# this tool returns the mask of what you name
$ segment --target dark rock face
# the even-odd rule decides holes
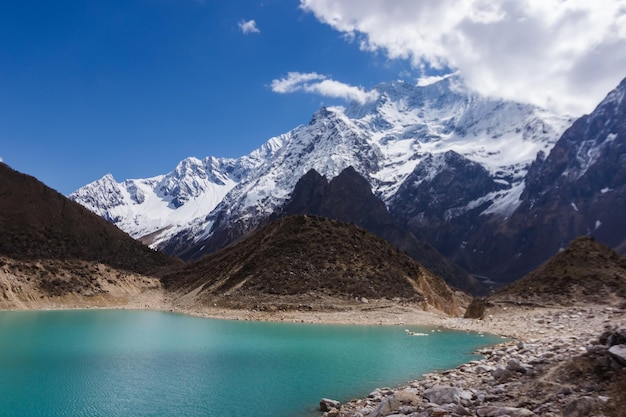
[[[481,203],[479,197],[504,187],[492,179],[486,171],[458,155],[444,154],[445,162],[430,158],[431,164],[420,164],[402,186],[392,204],[391,213],[409,227],[416,236],[431,243],[446,256],[474,274],[487,276],[501,282],[511,282],[532,271],[578,236],[593,236],[599,241],[623,253],[626,249],[626,223],[622,220],[626,201],[626,79],[591,113],[577,120],[562,136],[548,155],[540,153],[529,169],[518,208],[507,218],[483,214],[490,202]]]
[[[623,244],[626,234],[626,224],[623,220],[623,214],[626,207],[626,99],[626,79],[592,113],[579,119],[564,133],[545,160],[540,156],[532,165],[527,175],[526,188],[521,197],[522,203],[504,226],[496,231],[497,238],[479,248],[484,252],[497,255],[490,258],[503,260],[508,264],[499,274],[514,279],[526,273],[566,246],[568,242],[581,235],[591,235],[608,246],[616,248]],[[485,268],[492,269],[496,266],[484,264]],[[503,248],[507,248],[504,254],[497,253]]]
[[[491,202],[486,199],[481,203],[481,198],[489,193],[504,189],[506,185],[496,182],[485,168],[455,152],[450,151],[440,155],[430,156],[417,166],[401,186],[390,204],[392,215],[411,230],[415,236],[432,244],[445,255],[463,267],[472,266],[472,262],[465,262],[462,255],[464,243],[471,240],[478,229],[488,220],[488,216],[481,216],[482,212],[490,206]],[[472,253],[471,260],[476,256]]]
[[[310,214],[333,219],[348,223],[352,223],[380,235],[388,234],[390,229],[395,228],[394,222],[383,202],[372,193],[369,183],[352,167],[348,167],[335,178],[329,182],[314,170],[310,170],[297,184],[290,199],[281,211],[281,215]]]
[[[453,151],[449,151],[441,155],[435,156],[431,155],[415,168],[400,187],[391,204],[393,215],[416,227],[424,228],[429,230],[439,228],[450,220],[464,213],[467,209],[468,204],[491,192],[503,189],[505,186],[496,182],[485,168]]]

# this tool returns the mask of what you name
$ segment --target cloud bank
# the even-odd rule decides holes
[[[599,1],[577,0],[397,0],[391,1],[369,0],[301,0],[300,7],[336,30],[344,33],[348,39],[359,42],[360,48],[366,51],[382,51],[391,59],[409,59],[416,68],[448,68],[459,71],[470,87],[484,94],[528,102],[575,115],[591,111],[598,102],[626,76],[626,0],[605,0]]]
[[[283,94],[301,91],[332,98],[339,98],[351,101],[356,101],[362,104],[374,100],[379,97],[377,90],[365,91],[364,89],[333,80],[324,75],[313,72],[311,73],[289,72],[286,77],[273,80],[271,84],[272,91]]]
[[[260,31],[258,28],[254,19],[247,21],[239,21],[238,25],[241,31],[245,34],[256,33],[260,33]]]

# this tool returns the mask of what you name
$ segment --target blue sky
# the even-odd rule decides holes
[[[336,103],[335,99],[305,94],[277,94],[271,90],[271,82],[292,72],[319,72],[366,87],[394,78],[410,65],[359,51],[358,45],[345,41],[340,34],[300,9],[298,1],[139,0],[45,1],[3,1],[0,9],[0,82],[0,157],[13,168],[32,175],[65,194],[110,172],[119,180],[157,175],[172,170],[181,159],[190,156],[240,157],[258,147],[268,139],[309,121],[312,113],[322,105]],[[255,20],[258,32],[243,31],[239,24]]]
[[[597,7],[592,2],[547,0],[503,0],[495,3],[482,0],[334,0],[58,0],[5,0],[0,3],[0,158],[15,169],[30,174],[65,194],[110,172],[118,180],[147,177],[171,171],[181,159],[190,156],[240,157],[258,147],[268,139],[307,122],[320,105],[341,104],[350,99],[366,100],[377,83],[403,78],[413,82],[422,76],[459,70],[472,88],[485,93],[546,105],[571,115],[588,111],[626,75],[626,9],[625,0],[607,0]]]

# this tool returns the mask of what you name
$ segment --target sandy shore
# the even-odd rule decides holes
[[[215,306],[199,305],[172,297],[158,288],[114,297],[96,297],[72,296],[45,300],[35,299],[11,305],[0,305],[1,310],[14,310],[87,309],[91,308],[106,309],[132,309],[164,311],[209,318],[236,320],[358,325],[408,325],[438,327],[456,330],[493,334],[523,341],[548,339],[555,336],[576,335],[580,337],[596,333],[619,317],[625,311],[616,306],[600,305],[540,307],[501,307],[488,312],[484,320],[451,317],[438,310],[425,311],[416,305],[385,300],[371,300],[366,303],[329,298],[319,301],[316,310],[286,310],[267,308],[262,311],[251,309],[238,309]],[[558,324],[551,320],[542,319],[547,315],[564,317]]]

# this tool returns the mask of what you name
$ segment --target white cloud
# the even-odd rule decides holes
[[[374,100],[379,97],[377,90],[366,91],[360,87],[353,86],[337,81],[328,78],[327,76],[313,72],[309,73],[289,72],[285,78],[273,80],[271,84],[272,91],[279,93],[291,93],[301,91],[320,95],[326,97],[337,98],[364,103]]]
[[[598,102],[626,76],[626,0],[499,0],[396,0],[392,1],[368,0],[301,0],[301,8],[314,14],[317,19],[344,33],[347,38],[359,42],[361,49],[368,51],[384,51],[389,58],[409,59],[415,67],[422,68],[427,65],[436,69],[449,68],[459,71],[470,87],[485,94],[520,100],[554,108],[558,111],[578,114],[591,111]]]
[[[453,76],[458,75],[458,72],[454,72],[445,75],[439,76],[424,76],[418,79],[417,84],[419,86],[425,86],[430,85]]]
[[[241,31],[245,34],[256,33],[260,33],[260,31],[258,28],[254,19],[247,21],[239,21],[238,25]]]

